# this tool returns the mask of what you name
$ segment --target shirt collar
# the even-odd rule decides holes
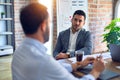
[[[80,29],[76,32],[74,33],[79,33],[82,29],[83,28]],[[73,35],[72,28],[70,28],[70,29],[70,33],[72,33]]]
[[[28,43],[35,46],[36,48],[40,48],[46,51],[47,51],[47,48],[44,46],[45,45],[36,39],[28,37],[26,37],[24,41],[26,43]]]

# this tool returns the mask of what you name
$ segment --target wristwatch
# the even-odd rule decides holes
[[[68,55],[68,58],[74,57],[75,55],[74,51],[70,52],[65,53]]]
[[[71,57],[69,52],[66,53],[68,57],[69,59]]]

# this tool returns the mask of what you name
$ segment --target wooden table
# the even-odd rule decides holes
[[[120,62],[118,63],[119,62],[114,62],[110,59],[109,59],[104,60],[108,63],[105,64],[105,68],[115,72],[120,73],[120,69],[117,69],[116,66],[120,66]],[[75,71],[74,73],[73,71],[73,75],[77,76],[75,77],[80,77],[84,75],[84,74],[78,71]],[[120,76],[112,79],[110,80],[120,80]]]

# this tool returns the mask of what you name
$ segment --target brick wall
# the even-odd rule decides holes
[[[17,47],[21,42],[24,36],[24,34],[21,27],[19,19],[19,14],[20,8],[26,5],[27,4],[29,4],[24,0],[14,0],[14,21],[15,19],[14,23],[15,21],[14,27],[15,25],[15,46]]]
[[[104,43],[102,43],[103,37],[101,36],[104,32],[104,28],[107,24],[108,25],[112,18],[112,0],[88,0],[88,11],[89,19],[88,17],[89,21],[89,28],[92,34],[93,42],[94,42],[93,46],[94,48],[93,53],[105,51],[107,50],[106,44]],[[14,4],[15,20],[15,41],[16,47],[19,45],[24,37],[23,30],[22,32],[21,26],[19,20],[19,11],[22,6],[24,6],[30,2],[35,2],[38,0],[14,0]],[[56,0],[53,0],[53,26],[54,24],[53,29],[53,49],[56,43],[57,37],[57,24],[56,20],[57,22],[56,9]]]
[[[106,43],[102,43],[103,38],[102,35],[104,32],[104,27],[109,24],[112,18],[112,0],[88,0],[88,5],[89,19],[89,28],[92,33],[93,41],[94,42],[93,46],[94,48],[93,53],[105,51],[107,50]]]
[[[53,50],[54,50],[57,39],[57,15],[56,8],[57,10],[56,5],[56,0],[53,0]]]
[[[15,29],[14,28],[15,32],[15,47],[19,46],[24,37],[24,34],[19,20],[19,12],[21,8],[22,7],[30,3],[38,1],[36,0],[14,0],[14,19],[15,25],[14,23]]]

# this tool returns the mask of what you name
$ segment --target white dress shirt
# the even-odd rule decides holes
[[[26,38],[23,42],[16,50],[13,56],[12,65],[12,79],[15,80],[95,80],[93,76],[89,74],[89,75],[84,76],[84,77],[79,79],[75,77],[69,72],[59,63],[51,56],[50,56],[46,53],[46,49],[43,44],[36,40],[31,38]]]
[[[81,29],[74,33],[73,34],[72,29],[70,29],[70,38],[69,42],[68,51],[67,52],[75,51],[76,43],[77,37]]]

